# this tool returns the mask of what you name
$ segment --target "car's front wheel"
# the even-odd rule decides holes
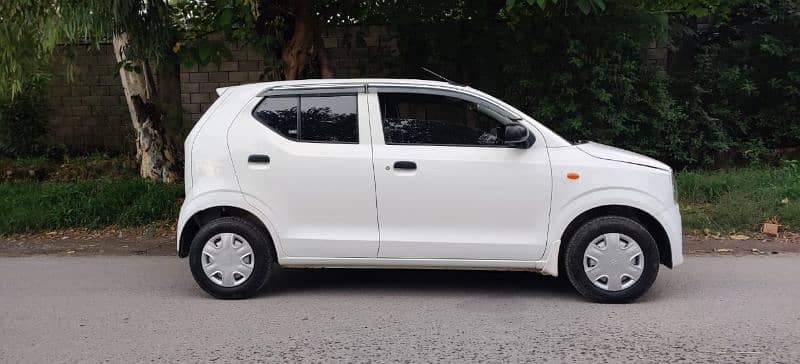
[[[595,302],[612,303],[623,303],[632,301],[643,295],[655,281],[659,267],[659,252],[654,238],[642,225],[633,219],[617,216],[605,216],[591,220],[577,230],[568,244],[565,259],[565,270],[572,285],[585,297]]]
[[[211,221],[200,228],[192,242],[189,253],[189,262],[193,277],[202,289],[214,297],[226,299],[246,298],[257,294],[265,284],[273,267],[276,257],[269,237],[266,232],[246,220],[236,217],[223,217]]]

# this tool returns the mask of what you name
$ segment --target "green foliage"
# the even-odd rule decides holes
[[[20,93],[16,98],[6,97],[0,97],[0,157],[13,157],[26,156],[42,152],[45,144],[44,139],[47,129],[47,122],[48,106],[43,88],[47,84],[42,80],[36,83],[30,83],[21,89]]]
[[[427,24],[413,24],[398,29],[407,73],[413,74],[421,66],[427,66],[459,81],[488,92],[519,108],[570,140],[592,140],[634,150],[678,163],[692,158],[683,151],[684,133],[678,127],[683,115],[669,94],[667,77],[664,72],[644,60],[643,49],[655,40],[665,40],[668,33],[667,21],[663,14],[646,12],[609,3],[604,14],[593,14],[550,12],[533,12],[511,18],[498,18],[497,9],[474,7],[457,19]]]
[[[649,1],[618,1],[611,4],[618,7],[625,7],[630,10],[634,10],[650,12],[686,12],[695,16],[706,16],[712,13],[718,13],[728,5],[732,0],[653,0]],[[505,11],[512,12],[526,9],[534,6],[543,11],[549,10],[553,8],[565,14],[578,10],[582,14],[587,15],[594,12],[603,12],[606,8],[606,0],[506,0]]]
[[[760,168],[756,167],[719,171],[682,172],[676,175],[684,227],[688,229],[703,229],[708,228],[714,231],[757,231],[761,223],[776,217],[786,230],[800,230],[800,164],[794,161],[785,163],[781,168]]]
[[[402,8],[380,18],[397,23],[405,75],[419,75],[419,66],[429,67],[451,78],[491,93],[520,108],[570,140],[593,140],[640,152],[663,160],[678,168],[708,166],[729,150],[737,150],[741,156],[732,161],[758,163],[775,148],[800,146],[797,93],[800,88],[798,2],[786,0],[747,2],[735,0],[628,2],[605,2],[605,10],[569,11],[575,2],[547,2],[532,1],[507,2],[499,8],[489,3],[466,2],[439,6],[412,2],[406,15]],[[672,66],[669,71],[676,77],[645,61],[644,50],[653,44],[668,45],[673,29],[682,29],[688,36],[681,45],[699,42],[696,58],[690,53],[690,72],[684,76]],[[698,18],[685,15],[666,16],[672,10],[702,15],[714,12],[714,28],[696,34],[693,27],[680,27],[675,20],[688,18],[695,23]]]
[[[573,0],[571,1],[561,1],[566,11],[571,6],[576,7],[581,13],[586,14],[593,12],[600,12],[605,10],[605,0]],[[546,10],[549,7],[554,7],[559,4],[559,0],[526,0],[522,1],[514,0],[506,0],[506,10],[513,10],[514,8],[526,5],[531,6],[535,5],[542,10]]]
[[[54,33],[53,28],[49,26],[53,21],[52,15],[46,2],[34,1],[9,0],[0,2],[0,85],[4,85],[0,91],[0,98],[6,98],[22,91],[24,86],[36,82],[45,73],[44,69],[47,62],[47,57],[55,46],[57,36]]]
[[[274,40],[271,36],[257,37],[255,30],[255,18],[248,4],[240,0],[220,0],[204,2],[182,0],[172,3],[172,17],[178,32],[178,42],[173,46],[173,50],[179,57],[182,64],[190,67],[196,64],[202,65],[212,63],[219,65],[223,60],[231,57],[231,51],[228,47],[230,43],[239,42],[252,44],[257,43],[264,46]]]
[[[41,73],[47,73],[49,64],[54,51],[59,44],[92,42],[95,46],[116,34],[127,33],[129,41],[124,50],[128,59],[136,61],[145,60],[156,67],[169,59],[174,42],[174,30],[169,6],[165,0],[59,0],[49,1],[5,0],[0,3],[0,80],[0,84],[12,86],[0,90],[0,95],[13,96],[22,91],[22,86]]]
[[[658,157],[674,163],[680,163],[690,157],[683,152],[683,137],[678,126],[683,114],[676,107],[668,91],[668,79],[664,72],[643,60],[642,49],[651,40],[662,36],[666,31],[665,23],[658,22],[658,16],[629,12],[624,9],[615,9],[603,16],[558,16],[555,21],[541,22],[534,18],[528,23],[518,23],[516,29],[524,29],[523,34],[538,34],[537,41],[531,41],[525,36],[517,36],[508,48],[517,51],[504,62],[503,68],[506,78],[501,93],[508,100],[569,139],[598,141]]]
[[[687,113],[684,127],[696,132],[695,142],[687,146],[688,154],[706,157],[696,164],[707,164],[715,153],[732,149],[741,152],[748,159],[758,161],[767,149],[800,146],[800,2],[792,0],[762,0],[741,3],[733,8],[729,18],[719,21],[711,28],[696,35],[696,55],[686,74],[676,76],[673,91]]]
[[[119,178],[83,180],[70,182],[0,182],[0,234],[72,227],[87,227],[94,228],[114,224],[129,226],[141,225],[161,220],[176,218],[183,192],[182,185],[163,184],[150,182],[138,177],[117,177]]]

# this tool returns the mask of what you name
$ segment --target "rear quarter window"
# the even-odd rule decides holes
[[[297,141],[298,125],[297,113],[299,101],[299,97],[295,96],[289,97],[272,97],[266,98],[256,106],[253,114],[260,122],[279,134],[285,137]]]

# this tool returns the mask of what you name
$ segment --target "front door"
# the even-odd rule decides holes
[[[239,115],[229,133],[228,143],[242,191],[248,202],[269,216],[285,253],[288,257],[366,257],[375,258],[378,250],[378,232],[372,164],[372,155],[365,94],[361,93],[334,93],[270,96],[251,101]]]
[[[540,139],[529,149],[520,149],[502,144],[503,126],[512,122],[486,107],[453,95],[418,92],[382,92],[378,90],[369,94],[370,118],[372,129],[374,165],[380,234],[379,258],[537,260],[543,255],[546,244],[551,188],[550,166],[545,145]]]

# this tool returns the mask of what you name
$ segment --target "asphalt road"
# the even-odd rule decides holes
[[[562,281],[525,272],[370,271],[366,270],[304,270],[279,272],[273,285],[258,298],[242,301],[222,301],[209,298],[194,285],[185,260],[169,257],[54,257],[0,258],[0,362],[31,362],[256,361],[352,362],[379,361],[488,361],[492,362],[569,361],[800,362],[800,255],[731,257],[691,257],[676,271],[663,269],[653,289],[638,303],[627,305],[602,305],[585,302]]]

